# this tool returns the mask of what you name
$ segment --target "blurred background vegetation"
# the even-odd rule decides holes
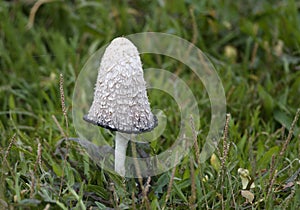
[[[295,0],[249,0],[239,1],[212,0],[208,1],[184,0],[97,1],[73,0],[68,1],[50,0],[17,0],[7,1],[1,0],[0,5],[0,150],[1,173],[0,188],[0,207],[12,209],[103,209],[111,208],[120,209],[181,209],[194,208],[205,209],[256,208],[260,209],[281,208],[300,209],[299,159],[300,149],[300,123],[295,122],[292,130],[291,125],[300,103],[300,3]],[[77,137],[71,119],[72,95],[76,79],[86,61],[96,50],[116,37],[135,33],[152,31],[172,34],[183,38],[193,43],[207,55],[215,66],[224,86],[227,100],[227,112],[231,114],[227,141],[231,144],[227,155],[224,159],[222,151],[227,149],[223,144],[213,158],[202,164],[197,163],[194,152],[173,170],[152,178],[149,182],[151,186],[146,193],[141,184],[147,184],[147,180],[122,179],[101,169],[78,144],[70,142],[56,143],[64,137],[62,131],[71,136]],[[207,132],[210,117],[209,102],[200,81],[196,81],[187,68],[167,58],[146,55],[142,57],[145,67],[165,67],[185,80],[193,90],[201,107],[201,131]],[[149,94],[153,106],[169,107],[165,111],[171,114],[177,109],[170,106],[173,100],[162,100],[165,96],[153,92]],[[238,168],[249,169],[249,179],[255,182],[256,188],[247,188],[248,197],[241,193],[242,185]],[[64,90],[69,126],[65,122],[62,112],[59,85],[60,73],[64,78]],[[155,147],[168,147],[174,137],[172,127],[178,116],[168,120],[169,129],[163,135],[165,145],[151,145]],[[206,138],[199,130],[198,145],[202,145]],[[287,148],[280,152],[286,143]],[[289,140],[289,131],[293,134]],[[221,160],[226,160],[223,166]],[[253,194],[254,200],[249,199]]]

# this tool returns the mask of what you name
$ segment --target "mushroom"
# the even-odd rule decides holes
[[[116,131],[115,142],[115,171],[125,177],[125,162],[127,146],[132,134],[137,134],[150,131],[157,126],[157,118],[151,111],[146,90],[146,84],[144,80],[142,65],[138,51],[134,44],[127,39],[122,37],[114,39],[106,49],[102,58],[101,61],[94,93],[94,99],[87,115],[82,118],[88,122],[111,130]]]

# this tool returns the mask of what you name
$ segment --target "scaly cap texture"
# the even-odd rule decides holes
[[[147,95],[141,60],[137,48],[128,39],[120,37],[113,40],[109,46],[106,49],[101,61],[94,93],[94,100],[87,115],[84,116],[84,119],[89,122],[100,126],[121,132],[128,133],[139,133],[152,130],[157,124],[157,120],[151,111]]]

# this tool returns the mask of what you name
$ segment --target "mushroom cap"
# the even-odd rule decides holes
[[[142,65],[137,48],[128,39],[121,37],[114,39],[106,49],[102,58],[95,87],[94,98],[93,102],[87,115],[84,116],[84,120],[93,124],[113,130],[125,133],[140,133],[150,131],[157,126],[157,119],[151,111],[146,90],[146,84],[144,80]]]

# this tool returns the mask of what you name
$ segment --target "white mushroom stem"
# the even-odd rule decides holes
[[[125,176],[125,165],[126,153],[128,142],[129,141],[126,134],[118,132],[116,132],[115,143],[115,171],[121,175],[121,176]]]

